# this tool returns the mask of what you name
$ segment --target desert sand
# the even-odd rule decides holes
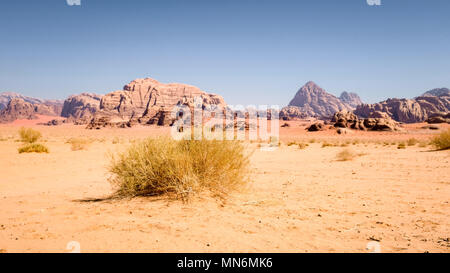
[[[71,241],[79,242],[80,252],[368,252],[367,244],[374,241],[379,242],[381,252],[450,252],[450,171],[450,151],[433,151],[432,146],[416,145],[397,150],[397,143],[413,137],[424,142],[439,131],[420,129],[423,124],[407,125],[404,132],[356,132],[346,135],[337,135],[334,130],[306,133],[303,122],[291,122],[289,128],[280,128],[281,146],[274,151],[261,151],[256,143],[247,143],[251,156],[252,181],[245,190],[233,193],[225,200],[218,200],[206,195],[193,198],[187,203],[171,199],[167,196],[126,199],[107,199],[113,192],[108,177],[109,154],[125,149],[135,139],[168,134],[168,127],[140,126],[129,129],[86,130],[81,126],[67,124],[53,127],[25,124],[42,132],[44,144],[50,148],[49,154],[19,154],[18,130],[22,124],[18,123],[0,126],[0,252],[69,252],[68,245]],[[72,137],[90,138],[92,142],[85,150],[73,151],[66,141]],[[338,161],[336,155],[344,149],[350,149],[360,155],[351,161]],[[309,144],[305,149],[299,149],[297,145],[286,145],[293,141]],[[322,148],[324,142],[336,145]]]

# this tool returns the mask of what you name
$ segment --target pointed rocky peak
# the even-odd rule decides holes
[[[336,112],[342,110],[352,110],[352,107],[345,103],[335,96],[327,92],[313,81],[309,81],[303,86],[299,89],[294,97],[289,104],[289,106],[294,106],[299,107],[299,111],[302,111],[305,115],[310,116],[327,117],[331,116]]]
[[[358,94],[344,91],[345,92],[342,92],[339,98],[340,100],[349,105],[353,108],[355,108],[359,105],[363,103]]]

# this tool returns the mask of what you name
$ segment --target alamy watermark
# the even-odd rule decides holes
[[[242,105],[222,105],[205,103],[202,97],[195,97],[192,104],[188,105],[182,104],[177,105],[172,109],[171,118],[174,121],[171,127],[171,135],[173,139],[180,140],[199,140],[203,139],[212,140],[248,140],[253,141],[268,142],[270,147],[278,146],[279,136],[279,111],[280,107],[276,105],[269,106],[265,105],[249,105],[245,107]]]
[[[66,0],[67,5],[72,6],[80,6],[81,4],[81,0]]]
[[[381,4],[381,0],[366,0],[367,4],[371,6],[380,6]]]

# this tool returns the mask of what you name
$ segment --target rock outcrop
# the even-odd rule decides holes
[[[300,107],[294,106],[288,106],[282,108],[279,113],[279,118],[282,120],[286,120],[301,119],[306,118],[308,117],[306,113],[302,112],[302,110]]]
[[[324,124],[320,122],[317,122],[310,125],[310,126],[305,129],[308,131],[313,132],[317,131],[321,131],[325,129],[325,125]]]
[[[399,124],[390,118],[390,116],[383,112],[375,111],[370,114],[369,117],[362,119],[357,116],[353,113],[345,110],[335,113],[331,121],[334,122],[334,127],[339,128],[347,128],[361,130],[386,131],[396,131],[400,129]]]
[[[78,95],[73,95],[66,99],[62,109],[61,116],[66,118],[70,121],[73,121],[77,124],[85,124],[89,123],[92,119],[95,113],[100,110],[100,103],[102,96],[97,94],[89,93],[82,93]]]
[[[445,123],[449,123],[450,125],[450,113],[446,113],[448,114],[435,114],[429,117],[426,121],[427,123],[432,124]]]
[[[311,81],[300,88],[289,104],[289,108],[285,107],[280,113],[280,118],[282,118],[281,113],[287,118],[285,119],[301,118],[306,116],[319,118],[330,117],[336,112],[343,110],[353,110],[354,108],[346,102],[327,92]],[[343,97],[352,103],[357,104],[356,100],[360,98],[355,94],[344,93]],[[297,118],[294,113],[299,113]]]
[[[28,102],[21,98],[12,98],[9,102],[6,107],[0,110],[0,122],[5,123],[12,122],[17,119],[36,119],[38,114],[40,115],[55,116],[59,116],[61,111],[61,105],[57,104],[49,103],[32,103]]]
[[[111,92],[101,98],[99,109],[95,114],[87,128],[99,128],[109,126],[127,127],[137,123],[144,124],[169,125],[173,124],[172,111],[175,105],[182,105],[193,106],[193,101],[195,97],[201,98],[203,108],[210,104],[218,105],[225,107],[225,101],[221,96],[213,94],[209,94],[192,85],[174,83],[164,84],[150,78],[135,80],[124,86],[123,90]]]
[[[423,122],[433,115],[450,113],[450,96],[445,93],[438,96],[434,96],[429,94],[411,99],[399,99],[395,98],[373,104],[363,104],[358,106],[354,113],[359,116],[364,118],[368,117],[375,111],[384,112],[396,121],[408,123]]]
[[[357,106],[363,103],[358,94],[344,91],[345,92],[342,92],[339,98],[340,100],[348,105],[354,109],[356,109]]]

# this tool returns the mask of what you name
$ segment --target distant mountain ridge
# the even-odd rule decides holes
[[[441,96],[450,96],[450,89],[446,88],[437,88],[430,90],[421,95],[422,96]]]
[[[448,88],[437,88],[426,92],[422,95],[413,99],[408,99],[404,98],[400,99],[396,98],[391,98],[381,102],[372,104],[363,104],[357,107],[357,109],[353,112],[360,117],[367,117],[376,111],[385,112],[393,119],[400,122],[410,123],[421,122],[425,121],[430,118],[436,116],[442,116],[448,114],[450,111],[450,93]]]
[[[7,107],[8,104],[11,99],[16,98],[22,99],[23,101],[34,104],[58,105],[62,105],[64,101],[62,100],[45,100],[37,98],[22,95],[18,93],[12,92],[1,92],[0,95],[0,110]]]

